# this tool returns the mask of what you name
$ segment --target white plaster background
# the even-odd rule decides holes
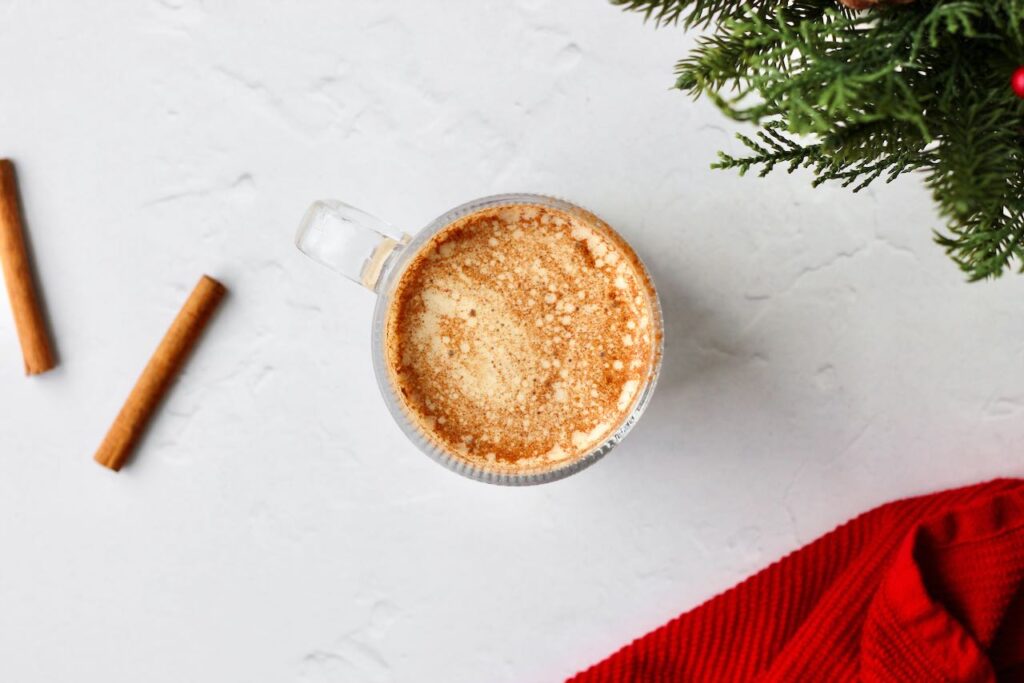
[[[0,680],[22,682],[464,683],[559,680],[868,507],[896,497],[1020,472],[1024,415],[1022,277],[970,286],[930,239],[937,220],[927,195],[913,179],[853,195],[839,188],[811,189],[805,175],[745,179],[707,169],[718,148],[736,149],[730,125],[710,106],[671,90],[673,64],[691,42],[680,29],[658,29],[599,0],[301,0],[165,0],[101,2],[0,0],[0,155],[15,158],[40,277],[62,363],[55,373],[25,380],[10,315],[0,314]],[[570,480],[532,489],[502,489],[465,480],[435,465],[409,445],[380,402],[368,358],[372,296],[306,260],[291,248],[292,232],[308,201],[343,198],[412,231],[462,201],[507,190],[563,195],[600,213],[633,242],[659,281],[668,325],[664,379],[649,411],[626,443],[601,463]],[[94,449],[176,310],[202,271],[223,278],[231,293],[130,466],[115,476],[91,462]]]

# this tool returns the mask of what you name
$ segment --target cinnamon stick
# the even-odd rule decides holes
[[[25,242],[14,166],[10,160],[0,158],[0,258],[17,332],[22,350],[26,375],[36,375],[53,368],[56,364],[45,321],[39,305]]]
[[[203,330],[226,291],[223,285],[205,274],[197,284],[150,359],[96,453],[94,459],[103,466],[119,471],[143,432],[145,427]]]

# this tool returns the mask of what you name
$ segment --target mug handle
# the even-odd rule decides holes
[[[386,261],[409,242],[409,236],[401,233],[389,224],[357,208],[336,200],[321,200],[312,204],[302,219],[295,237],[295,246],[307,256],[376,293]]]

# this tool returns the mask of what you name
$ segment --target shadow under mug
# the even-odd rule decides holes
[[[405,434],[425,454],[449,469],[474,480],[503,485],[527,485],[551,482],[581,471],[601,458],[622,441],[644,411],[653,393],[659,372],[663,347],[663,327],[661,310],[651,277],[637,256],[636,262],[650,286],[655,345],[653,366],[629,413],[623,417],[609,437],[585,454],[563,463],[554,463],[548,468],[518,472],[480,466],[446,450],[442,444],[420,429],[392,383],[386,364],[385,335],[387,313],[402,274],[413,258],[436,234],[458,219],[486,208],[515,205],[526,205],[552,208],[599,224],[626,244],[624,240],[591,213],[580,207],[557,198],[532,194],[503,194],[478,199],[454,208],[436,219],[412,237],[375,217],[340,201],[317,201],[306,211],[296,235],[296,247],[309,257],[376,293],[377,299],[372,322],[372,355],[374,372],[386,405]]]

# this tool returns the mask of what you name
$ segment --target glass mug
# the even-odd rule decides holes
[[[406,436],[424,453],[447,468],[474,480],[503,485],[529,485],[555,481],[580,471],[597,461],[623,440],[648,405],[658,377],[663,347],[663,328],[660,305],[649,273],[636,256],[636,266],[649,285],[654,360],[645,384],[640,388],[632,411],[621,418],[609,437],[581,456],[542,470],[519,473],[487,469],[451,453],[418,426],[401,399],[388,371],[385,338],[387,314],[404,271],[418,253],[435,235],[460,218],[487,208],[518,205],[546,207],[593,221],[593,214],[571,203],[548,196],[531,194],[502,194],[483,198],[463,204],[442,215],[412,237],[375,217],[340,201],[317,201],[306,211],[295,238],[297,248],[311,258],[376,293],[378,297],[372,320],[372,358],[375,375],[386,405]]]

